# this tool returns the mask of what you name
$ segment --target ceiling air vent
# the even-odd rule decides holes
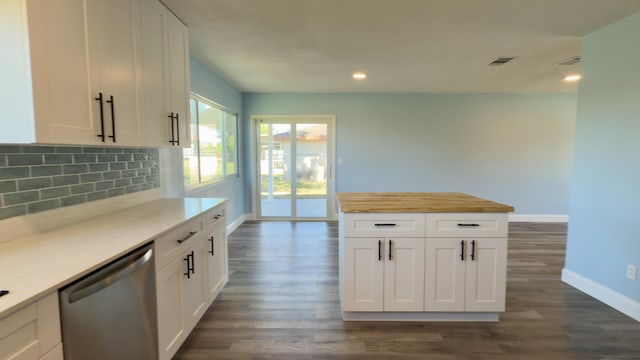
[[[573,65],[579,63],[581,59],[580,56],[573,56],[560,61],[557,63],[555,64],[560,65],[566,65],[564,66]]]
[[[515,59],[517,57],[499,57],[489,63],[489,66],[498,66],[503,65]]]

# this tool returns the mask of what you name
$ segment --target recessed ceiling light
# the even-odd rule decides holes
[[[355,79],[361,80],[366,78],[367,76],[367,74],[363,72],[356,72],[354,73],[353,73],[352,77]]]
[[[568,75],[564,77],[564,81],[571,82],[575,82],[580,80],[581,79],[581,75],[577,74],[571,74],[573,75]]]

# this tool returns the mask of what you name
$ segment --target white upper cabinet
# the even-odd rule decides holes
[[[153,146],[175,146],[190,147],[188,102],[189,94],[188,35],[186,26],[178,19],[157,0],[140,0],[141,9],[140,24],[138,37],[140,45],[141,92],[142,115],[147,125],[147,143]]]
[[[168,111],[173,113],[175,121],[175,128],[174,141],[178,141],[174,144],[181,147],[191,147],[190,130],[189,103],[189,59],[188,36],[187,27],[178,19],[174,16],[170,16],[168,24],[169,34],[169,79],[170,81],[168,101],[169,106]]]
[[[87,25],[88,49],[90,69],[90,85],[92,101],[92,117],[98,131],[96,135],[98,143],[126,145],[141,145],[142,125],[139,120],[137,103],[136,70],[136,44],[134,39],[137,19],[137,0],[85,0],[87,17]]]
[[[0,48],[13,50],[4,52],[0,62],[3,66],[3,80],[0,84],[0,105],[7,111],[0,121],[0,143],[35,143],[134,146],[170,146],[171,139],[177,146],[179,133],[179,146],[189,146],[188,102],[189,82],[187,28],[157,0],[3,0],[0,5]]]
[[[5,0],[0,3],[0,48],[16,50],[2,52],[3,80],[0,84],[0,103],[7,113],[0,120],[0,143],[57,143],[80,144],[93,142],[96,135],[95,128],[90,115],[91,108],[89,82],[89,66],[86,43],[84,4],[82,0],[61,0],[57,1],[35,0]]]

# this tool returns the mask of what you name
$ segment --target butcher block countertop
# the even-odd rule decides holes
[[[455,192],[346,192],[336,194],[341,212],[350,213],[442,213],[453,212],[457,213],[476,212],[495,213],[514,212],[513,207],[466,194]]]

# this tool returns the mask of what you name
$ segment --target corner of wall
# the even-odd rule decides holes
[[[619,311],[628,316],[640,322],[640,302],[623,295],[603,285],[574,272],[566,268],[562,269],[562,281],[575,288],[587,294]]]

